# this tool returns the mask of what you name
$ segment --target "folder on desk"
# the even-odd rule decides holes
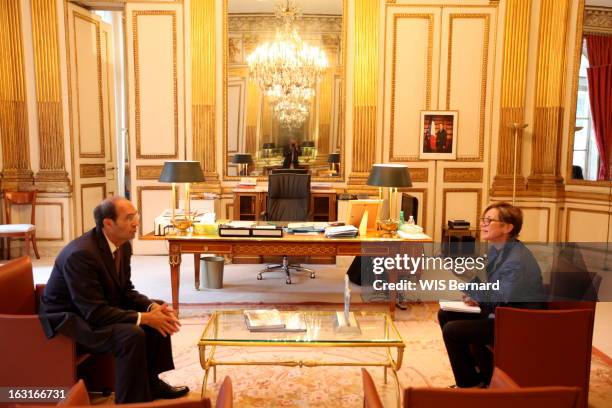
[[[283,228],[272,225],[256,225],[256,222],[251,226],[244,226],[236,227],[231,224],[227,224],[221,225],[218,232],[221,237],[283,237]]]

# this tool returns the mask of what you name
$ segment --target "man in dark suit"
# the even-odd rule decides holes
[[[445,151],[446,141],[447,137],[447,133],[444,127],[444,123],[438,123],[438,130],[436,133],[436,148],[437,152],[441,152]]]
[[[299,167],[299,155],[301,155],[301,149],[297,141],[292,138],[289,144],[284,147],[283,156],[284,154],[283,168],[287,169],[292,167],[298,169]]]
[[[131,281],[130,259],[132,252],[130,241],[134,238],[139,224],[139,216],[131,202],[121,197],[112,197],[106,199],[94,209],[96,227],[70,243],[58,255],[41,301],[39,316],[46,335],[50,338],[59,333],[74,339],[78,345],[88,351],[114,354],[116,367],[115,403],[144,402],[159,398],[175,398],[185,395],[189,391],[187,387],[172,387],[157,377],[159,373],[174,369],[170,336],[178,331],[180,324],[173,312],[166,303],[153,301],[136,291]]]

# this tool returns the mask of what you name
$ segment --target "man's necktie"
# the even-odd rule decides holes
[[[114,260],[116,271],[116,272],[119,276],[120,268],[120,253],[119,249],[116,249],[113,254],[114,256]]]

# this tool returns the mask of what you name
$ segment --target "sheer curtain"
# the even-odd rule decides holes
[[[590,67],[587,69],[588,89],[596,142],[600,158],[598,180],[610,180],[612,176],[610,172],[610,160],[612,156],[612,36],[587,34],[586,38],[588,58]]]

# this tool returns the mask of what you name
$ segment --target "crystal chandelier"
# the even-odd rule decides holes
[[[299,17],[300,13],[297,7],[292,0],[288,0],[283,4],[278,4],[275,12],[276,18],[283,22],[284,27],[282,31],[277,28],[275,40],[259,45],[247,58],[250,75],[258,84],[273,106],[275,112],[283,124],[288,124],[280,118],[290,118],[295,125],[298,118],[302,117],[302,124],[307,116],[309,102],[315,93],[315,86],[328,66],[327,58],[324,51],[317,47],[309,45],[302,40],[293,26],[294,21]],[[293,116],[287,109],[298,110]],[[301,112],[306,111],[306,116]]]
[[[274,106],[274,112],[277,116],[280,123],[284,126],[290,129],[296,129],[302,126],[309,114],[309,104],[307,103],[296,101],[290,98],[284,98],[276,103]]]

